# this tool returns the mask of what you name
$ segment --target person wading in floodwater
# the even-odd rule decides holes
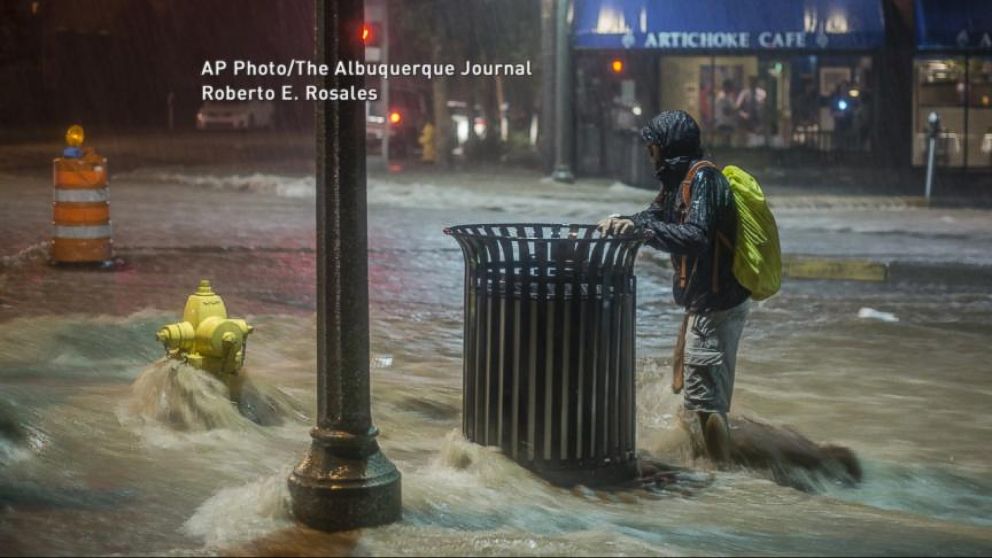
[[[730,433],[727,415],[731,404],[738,344],[749,310],[751,293],[737,281],[732,270],[738,217],[731,188],[725,176],[710,163],[703,161],[699,125],[685,111],[673,110],[656,115],[641,131],[662,189],[648,209],[631,216],[613,215],[599,222],[599,230],[604,234],[623,234],[636,229],[649,230],[654,234],[648,245],[671,254],[674,272],[673,293],[675,301],[686,310],[675,349],[672,390],[684,393],[684,409],[696,413],[709,457],[718,464],[726,464],[730,458]]]

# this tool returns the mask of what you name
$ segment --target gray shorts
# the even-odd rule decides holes
[[[739,305],[730,309],[702,314],[690,314],[687,325],[684,361],[684,402],[687,410],[727,414],[730,408],[734,384],[736,359],[739,342],[750,307],[750,298]]]

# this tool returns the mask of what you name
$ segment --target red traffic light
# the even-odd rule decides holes
[[[380,39],[380,32],[379,24],[366,22],[362,25],[360,37],[363,43],[367,46],[376,46]]]
[[[392,111],[389,115],[389,122],[392,124],[399,124],[402,120],[402,116],[400,112],[396,111]]]
[[[611,71],[616,74],[622,73],[624,69],[624,64],[623,60],[619,59],[613,59],[610,65]]]

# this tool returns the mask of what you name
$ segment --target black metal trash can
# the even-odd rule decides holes
[[[642,234],[603,238],[592,225],[522,224],[460,225],[445,229],[461,246],[465,259],[463,401],[463,431],[469,440],[484,445],[499,446],[506,455],[557,484],[607,484],[632,478],[635,466],[635,331],[636,281],[633,270],[636,253],[648,236]]]

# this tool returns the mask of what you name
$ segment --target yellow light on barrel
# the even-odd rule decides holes
[[[81,146],[84,140],[84,129],[79,125],[73,125],[68,130],[65,137],[67,145],[71,147],[77,147]]]

